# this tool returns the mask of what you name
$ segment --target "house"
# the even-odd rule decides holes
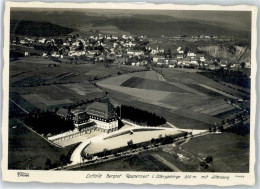
[[[191,65],[198,66],[198,61],[194,59],[190,61]]]
[[[182,64],[186,66],[190,66],[191,62],[191,59],[188,57],[187,57],[183,59]]]
[[[40,43],[44,43],[48,40],[45,38],[41,38],[43,39],[39,39],[38,42]]]
[[[67,120],[68,119],[72,119],[73,115],[71,112],[72,111],[68,111],[70,110],[65,108],[61,108],[55,113],[64,119]]]
[[[163,56],[154,56],[153,58],[153,62],[158,62],[158,60],[164,60],[166,58]]]
[[[128,50],[127,53],[127,55],[134,56],[135,52],[134,50]]]
[[[177,52],[181,50],[181,47],[178,47],[176,51],[177,51]]]
[[[192,52],[188,52],[187,56],[190,57],[196,57],[196,54]]]
[[[144,55],[144,52],[142,51],[135,51],[134,54],[135,56],[139,56]]]
[[[178,54],[177,57],[177,61],[179,59],[183,59],[183,54]]]
[[[199,59],[201,62],[205,62],[206,60],[203,54],[197,54],[198,61]]]
[[[216,70],[220,69],[220,66],[217,66],[210,64],[208,67],[209,70]]]
[[[246,62],[245,67],[246,68],[251,68],[251,62]]]
[[[20,44],[26,44],[26,41],[22,39],[21,41],[20,39]]]

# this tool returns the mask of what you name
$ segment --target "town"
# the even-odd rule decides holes
[[[66,62],[78,64],[83,63],[82,61],[96,63],[105,63],[106,65],[110,63],[137,66],[145,66],[150,64],[161,67],[170,68],[200,68],[212,70],[223,68],[226,69],[237,69],[240,67],[250,68],[250,59],[246,62],[239,62],[231,61],[226,58],[216,58],[207,56],[201,51],[193,51],[186,46],[184,47],[179,46],[175,49],[170,48],[166,49],[159,46],[155,39],[149,38],[146,36],[140,36],[124,35],[120,36],[99,34],[93,31],[86,38],[77,34],[67,36],[63,38],[42,38],[16,37],[11,41],[11,45],[25,47],[27,47],[20,52],[14,52],[14,56],[20,53],[20,56],[39,56],[46,57],[57,62]],[[182,40],[195,42],[200,40],[204,41],[215,41],[228,42],[232,40],[225,37],[220,38],[219,36],[207,36],[201,35],[199,36],[179,36],[173,37],[174,41]],[[166,37],[162,36],[160,37],[163,39]]]

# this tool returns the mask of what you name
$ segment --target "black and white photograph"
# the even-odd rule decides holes
[[[179,173],[184,180],[188,177],[195,179],[198,172],[206,176],[199,178],[208,182],[224,183],[230,179],[229,174],[253,176],[240,182],[253,184],[254,180],[254,155],[255,94],[256,52],[253,35],[255,27],[255,7],[222,8],[216,7],[190,9],[166,8],[133,8],[123,7],[114,8],[96,5],[96,8],[78,5],[61,7],[46,3],[42,6],[10,6],[10,11],[5,18],[8,25],[5,35],[7,55],[5,60],[6,82],[3,119],[7,118],[3,125],[5,138],[7,171],[13,171],[18,182],[29,177],[35,172],[60,174],[64,173],[68,176],[75,173],[81,174],[90,179],[111,178],[135,183],[134,179],[149,179],[153,182],[174,182]],[[210,176],[214,181],[206,180]]]

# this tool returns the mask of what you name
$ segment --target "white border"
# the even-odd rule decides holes
[[[255,124],[256,102],[256,43],[257,39],[256,36],[257,32],[256,27],[257,7],[246,5],[230,6],[208,5],[191,5],[157,4],[138,4],[116,3],[89,3],[85,4],[79,3],[53,3],[31,2],[6,2],[4,21],[4,59],[3,82],[3,101],[2,124],[2,135],[3,147],[2,172],[3,180],[14,182],[27,182],[36,181],[49,183],[52,182],[81,183],[87,183],[91,182],[98,183],[102,183],[106,182],[115,183],[144,184],[142,183],[159,184],[192,185],[199,184],[205,184],[222,186],[239,185],[243,184],[248,185],[253,185],[255,181],[254,169],[255,161]],[[25,171],[31,174],[29,178],[17,178],[17,171],[7,169],[8,145],[8,120],[8,115],[9,73],[9,45],[10,11],[10,7],[61,8],[73,8],[110,9],[144,9],[173,10],[195,10],[244,11],[252,11],[252,35],[251,58],[252,61],[251,66],[251,110],[250,157],[250,173],[246,174],[232,173],[216,173],[218,175],[228,175],[234,177],[228,181],[224,180],[203,180],[197,179],[193,181],[184,179],[174,180],[160,180],[150,179],[146,180],[142,179],[115,179],[111,180],[105,179],[87,179],[85,178],[88,172],[84,171],[61,171],[57,172],[47,171]],[[237,178],[236,175],[245,175],[244,179]],[[190,173],[199,177],[202,173]],[[120,172],[123,174],[133,174],[133,172]],[[174,173],[180,175],[185,174],[191,174],[189,173]],[[203,173],[210,175],[215,173]],[[162,174],[169,175],[169,173],[160,173]],[[111,174],[119,172],[108,172]],[[144,174],[154,174],[145,172]],[[102,172],[102,174],[106,174],[107,172]],[[135,174],[141,174],[139,171]],[[101,173],[99,172],[91,172],[94,173]]]

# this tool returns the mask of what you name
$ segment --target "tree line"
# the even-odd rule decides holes
[[[166,123],[166,122],[165,118],[159,116],[154,113],[149,112],[141,109],[130,106],[122,105],[121,108],[121,118],[126,119],[128,119],[134,122],[135,123],[142,125],[154,126],[158,126]],[[120,115],[120,108],[118,108],[117,111],[117,115]]]
[[[72,120],[67,120],[63,119],[59,116],[52,112],[38,112],[36,113],[31,113],[25,118],[24,123],[30,127],[38,133],[46,135],[50,134],[54,135],[62,133],[74,129],[74,125]]]
[[[198,72],[198,73],[207,77],[214,80],[218,80],[222,81],[243,87],[248,88],[250,88],[250,79],[247,74],[244,74],[244,73],[240,71],[236,71],[220,69],[221,70],[215,70],[211,72]]]

